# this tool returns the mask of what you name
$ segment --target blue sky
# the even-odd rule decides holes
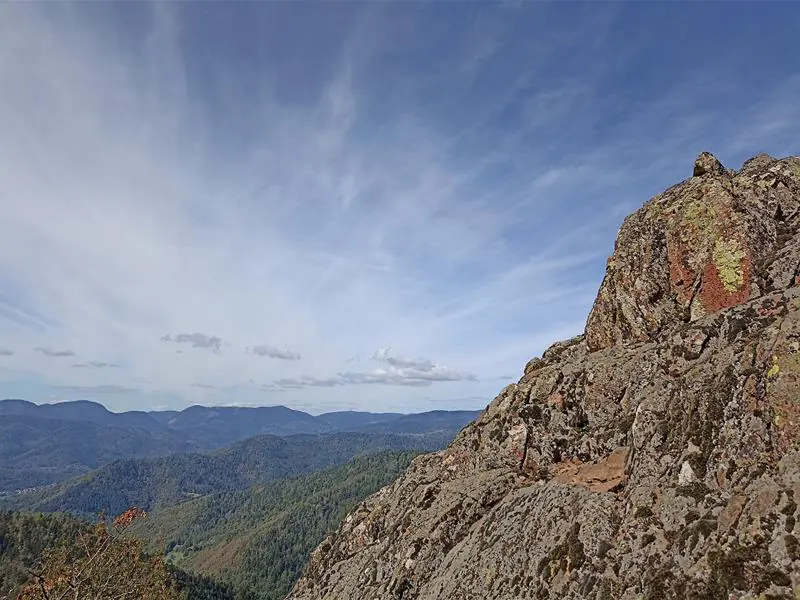
[[[315,412],[343,409],[415,411],[444,408],[481,408],[550,343],[581,332],[622,219],[650,197],[690,175],[694,156],[707,149],[732,168],[762,150],[777,156],[800,153],[800,5],[793,3],[599,3],[482,2],[288,3],[5,3],[0,10],[0,395],[42,402],[89,397],[115,409],[181,408],[191,404],[284,405]]]

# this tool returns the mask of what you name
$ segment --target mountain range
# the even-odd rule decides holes
[[[119,460],[78,477],[24,493],[7,496],[2,504],[7,508],[45,512],[67,512],[92,517],[101,512],[115,516],[133,506],[149,511],[166,508],[194,498],[216,493],[243,489],[277,479],[305,474],[342,464],[356,457],[391,450],[433,451],[445,447],[455,432],[439,432],[408,435],[348,432],[329,434],[304,434],[289,436],[257,436],[210,453],[193,453],[144,458]]]
[[[96,402],[77,401],[38,405],[24,400],[1,400],[0,405],[0,493],[47,485],[82,474],[118,460],[212,451],[255,436],[321,435],[342,432],[357,432],[408,435],[428,434],[450,436],[476,417],[478,411],[435,411],[413,415],[343,411],[315,416],[282,406],[253,408],[192,406],[182,411],[134,411],[115,413]]]
[[[300,574],[309,553],[357,502],[395,479],[418,453],[443,449],[464,425],[479,413],[464,411],[436,411],[418,414],[343,412],[314,416],[284,407],[244,408],[194,406],[182,411],[112,413],[97,403],[82,401],[43,405],[17,400],[0,401],[0,487],[0,524],[9,524],[9,532],[0,531],[0,580],[0,588],[14,593],[37,563],[37,552],[54,543],[60,527],[96,520],[98,515],[118,515],[135,506],[150,514],[134,531],[152,554],[164,553],[186,599],[206,598],[246,600],[284,597]],[[70,514],[74,519],[52,517],[40,522],[40,514]]]
[[[138,429],[154,432],[183,432],[184,436],[220,446],[257,435],[287,435],[303,433],[329,433],[339,431],[352,431],[393,422],[399,419],[405,423],[410,419],[421,424],[425,431],[432,431],[436,420],[447,428],[454,422],[465,419],[464,424],[475,418],[480,411],[432,411],[414,414],[347,411],[324,413],[316,416],[283,406],[247,407],[210,407],[194,405],[180,411],[137,411],[111,412],[100,403],[84,400],[67,401],[49,404],[40,404],[18,399],[0,400],[0,417],[11,416],[46,418],[55,420],[87,422],[102,426]],[[411,428],[418,433],[417,427]]]

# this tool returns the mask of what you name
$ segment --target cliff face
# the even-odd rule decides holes
[[[590,350],[607,348],[617,344],[656,339],[661,331],[681,321],[694,320],[770,292],[790,287],[797,276],[800,250],[794,237],[796,226],[791,220],[800,206],[797,159],[775,161],[765,154],[747,161],[739,173],[729,172],[710,154],[702,153],[696,161],[692,178],[666,191],[625,220],[618,237],[614,255],[609,261],[606,275],[587,323],[586,342]]]
[[[313,554],[307,571],[288,598],[341,600],[575,598],[648,600],[664,599],[800,598],[800,527],[797,523],[800,494],[800,287],[800,158],[776,160],[763,154],[747,162],[739,172],[727,171],[711,154],[700,155],[691,178],[652,199],[624,222],[584,335],[555,345],[529,362],[519,383],[507,387],[444,452],[419,457],[398,481],[364,501]]]

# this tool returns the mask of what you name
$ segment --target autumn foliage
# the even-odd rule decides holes
[[[137,519],[146,517],[145,513],[137,508],[131,508],[115,518],[110,528],[103,518],[87,532],[81,533],[75,544],[51,547],[44,552],[39,565],[17,596],[17,600],[172,600],[180,597],[161,558],[145,556],[136,540],[121,535]]]

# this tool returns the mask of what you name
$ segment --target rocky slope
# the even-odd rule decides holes
[[[555,345],[528,363],[521,381],[506,388],[445,451],[419,457],[398,481],[364,501],[313,554],[306,572],[288,598],[295,600],[590,598],[597,599],[723,599],[800,597],[800,548],[797,503],[800,497],[800,287],[800,157],[777,160],[761,154],[733,173],[705,152],[697,159],[692,177],[651,200],[624,222],[584,335]]]

